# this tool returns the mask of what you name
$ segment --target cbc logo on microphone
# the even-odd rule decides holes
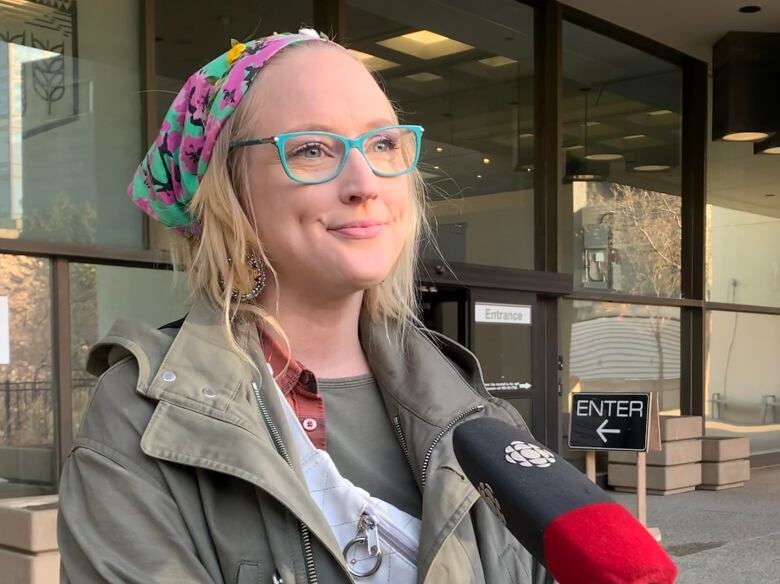
[[[505,450],[507,462],[520,465],[524,467],[536,467],[543,468],[550,467],[555,461],[554,455],[549,451],[536,445],[527,443],[520,441],[513,441]]]

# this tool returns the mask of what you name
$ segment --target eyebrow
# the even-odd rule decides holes
[[[333,127],[326,124],[318,123],[306,123],[295,126],[293,129],[286,130],[286,132],[311,131],[325,131],[335,133],[341,133],[334,130]],[[398,122],[393,121],[386,118],[378,118],[380,119],[375,119],[365,125],[365,131],[369,131],[373,129],[397,125]]]

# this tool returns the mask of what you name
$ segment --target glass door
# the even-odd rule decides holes
[[[536,387],[533,376],[534,330],[537,313],[537,298],[535,293],[449,286],[421,285],[422,306],[422,319],[427,327],[443,334],[464,345],[474,352],[481,364],[486,387],[492,395],[506,400],[521,413],[533,432],[542,437],[544,433],[545,415],[545,396],[544,387]]]

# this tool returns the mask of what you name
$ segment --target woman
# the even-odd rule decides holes
[[[90,355],[89,369],[101,377],[62,477],[59,532],[63,582],[144,582],[331,583],[375,581],[445,583],[531,583],[532,560],[507,532],[460,473],[451,446],[451,428],[465,417],[492,416],[526,427],[516,410],[486,394],[474,355],[452,342],[417,328],[414,270],[424,219],[422,183],[416,169],[422,128],[399,125],[395,111],[368,70],[338,45],[306,29],[296,34],[278,35],[235,46],[193,75],[179,93],[129,190],[134,202],[152,217],[183,234],[174,249],[176,262],[186,270],[193,301],[186,319],[159,329],[121,320]],[[313,468],[327,468],[338,489],[318,489]],[[334,520],[335,507],[348,509],[349,521]],[[389,537],[394,524],[401,538]]]

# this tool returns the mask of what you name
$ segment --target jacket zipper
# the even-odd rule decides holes
[[[400,423],[400,416],[395,415],[393,420],[395,433],[399,443],[405,456],[407,463],[409,467],[412,472],[412,476],[415,477],[417,473],[416,472],[411,460],[407,442]]]
[[[467,417],[485,409],[484,405],[480,404],[460,413],[445,426],[442,429],[436,436],[427,451],[423,461],[421,473],[421,486],[424,490],[426,484],[428,468],[433,451],[437,445],[448,431],[452,429],[455,425]]]
[[[278,452],[289,466],[293,468],[292,461],[280,434],[277,428],[271,419],[268,411],[263,401],[256,383],[252,381],[251,385],[262,417],[272,437],[272,439]],[[301,542],[303,550],[304,560],[308,584],[318,584],[318,579],[314,564],[314,557],[309,528],[300,519],[298,523]]]

